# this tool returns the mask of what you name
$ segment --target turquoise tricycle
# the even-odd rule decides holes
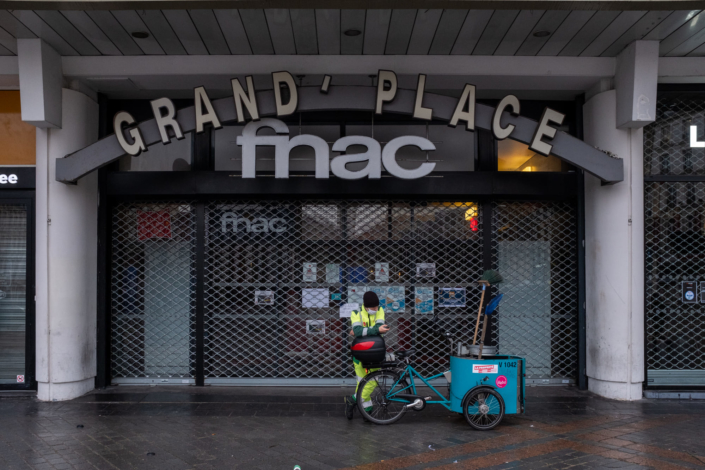
[[[451,346],[450,371],[424,378],[410,363],[415,352],[411,350],[400,350],[386,356],[392,360],[379,363],[362,363],[368,368],[380,368],[363,378],[358,387],[358,391],[365,398],[369,393],[370,399],[357,400],[359,410],[363,417],[376,424],[391,424],[399,420],[408,411],[421,411],[429,404],[440,404],[452,412],[462,413],[470,426],[478,430],[490,430],[497,426],[506,414],[524,414],[525,379],[525,359],[515,356],[483,355],[481,344],[474,348],[456,347],[456,355],[452,354],[455,337],[437,328],[437,313],[432,320],[434,331],[449,341]],[[382,337],[368,337],[353,345],[353,355],[357,350],[372,351]],[[448,381],[448,395],[442,394],[432,385],[431,380],[443,378]],[[501,299],[501,294],[486,306],[485,315],[492,315]],[[425,393],[420,394],[416,387],[422,384],[432,391],[435,397]],[[486,352],[492,354],[491,348],[485,348]]]

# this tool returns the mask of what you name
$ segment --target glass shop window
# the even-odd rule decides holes
[[[185,133],[184,138],[180,140],[172,139],[169,144],[156,143],[148,147],[148,150],[135,157],[127,155],[120,158],[120,171],[146,172],[165,171],[190,171],[192,160],[192,145],[193,133]]]
[[[544,172],[556,172],[567,171],[567,165],[560,159],[552,155],[546,157],[531,150],[528,145],[511,139],[498,141],[498,171]]]

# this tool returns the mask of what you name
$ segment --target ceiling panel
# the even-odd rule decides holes
[[[693,57],[704,57],[705,55],[705,43],[689,53],[688,56]]]
[[[367,10],[365,24],[363,48],[363,54],[372,55],[384,55],[386,43],[391,17],[391,9],[380,9],[378,10]]]
[[[318,54],[318,50],[316,26],[315,10],[311,9],[290,9],[291,20],[297,53],[307,55],[314,55]]]
[[[341,27],[340,25],[340,10],[328,9],[316,9],[316,28],[318,40],[318,53],[324,55],[340,55],[340,50]]]
[[[208,55],[208,51],[203,41],[196,28],[187,11],[183,10],[163,10],[162,13],[167,20],[187,54],[192,55]]]
[[[493,14],[474,51],[472,55],[492,55],[519,14],[519,10],[496,10]]]
[[[522,10],[516,18],[514,22],[504,37],[495,51],[493,55],[503,55],[510,56],[515,55],[519,48],[544,14],[546,10]]]
[[[413,29],[415,19],[418,10],[406,9],[392,10],[391,18],[385,50],[385,54],[396,55],[402,55],[406,54]]]
[[[470,10],[467,15],[451,52],[451,54],[466,55],[471,55],[489,22],[494,12],[491,10]]]
[[[268,25],[271,38],[275,53],[279,55],[294,55],[297,53],[293,33],[289,11],[288,9],[266,9],[264,10]]]
[[[647,13],[644,11],[625,11],[620,13],[618,17],[579,55],[582,57],[598,57],[626,31],[642,18]]]
[[[641,39],[668,17],[670,12],[666,11],[651,11],[646,14],[605,50],[601,55],[607,57],[615,57],[628,45],[633,41]]]
[[[660,42],[660,55],[665,56],[678,46],[684,42],[689,38],[700,31],[705,27],[705,10],[693,17],[670,35]]]
[[[146,32],[151,34],[146,38],[134,38],[134,42],[138,45],[143,52],[148,55],[163,55],[165,53],[150,30],[142,20],[135,10],[117,10],[111,12],[114,17],[130,35],[136,32]]]
[[[207,49],[209,54],[214,55],[229,55],[230,51],[227,44],[218,22],[215,17],[213,10],[207,9],[200,9],[198,10],[190,10],[189,15]]]
[[[576,57],[590,45],[600,34],[619,15],[619,11],[597,11],[585,25],[561,51],[558,56],[569,56]]]
[[[110,11],[100,10],[92,10],[86,12],[87,14],[119,50],[124,55],[141,55],[144,53],[123,27],[111,13]]]
[[[52,28],[33,11],[23,10],[14,10],[11,14],[38,37],[44,40],[51,46],[61,55],[72,56],[80,54]]]
[[[449,55],[454,45],[467,16],[468,10],[461,10],[449,9],[444,11],[429,51],[429,54],[438,55]]]
[[[158,10],[141,10],[137,13],[150,30],[166,54],[173,55],[187,55],[186,50],[162,12]]]
[[[258,55],[265,55],[274,54],[274,50],[268,29],[268,26],[263,9],[241,9],[240,14],[253,54]]]
[[[684,56],[689,55],[695,51],[701,45],[705,42],[705,29],[702,29],[696,33],[668,53],[667,56]]]
[[[102,55],[123,55],[117,47],[110,39],[86,13],[85,11],[71,10],[67,10],[60,13],[84,36],[89,40]]]
[[[642,39],[647,40],[663,40],[700,12],[700,10],[686,10],[682,11],[677,11],[671,12],[669,16],[663,21],[650,30],[650,32]]]
[[[242,55],[246,55],[253,54],[238,10],[232,9],[215,9],[214,13],[229,48],[231,54]]]
[[[595,13],[594,11],[572,11],[558,28],[553,30],[554,31],[540,50],[537,55],[542,56],[556,56],[568,43],[585,25]]]
[[[81,55],[100,55],[99,51],[58,11],[54,10],[37,10],[36,13]]]
[[[17,39],[10,34],[6,31],[0,27],[0,44],[12,54],[17,55]]]
[[[357,55],[362,54],[365,23],[365,10],[355,10],[345,9],[341,11],[341,54],[352,55]],[[361,34],[354,36],[349,36],[344,33],[351,30],[361,31]]]
[[[23,24],[14,16],[6,10],[0,10],[0,26],[15,38],[33,38],[38,37]]]
[[[436,9],[429,9],[427,10],[418,10],[415,20],[414,26],[407,51],[407,55],[424,55],[428,54],[442,14],[444,10]]]
[[[15,55],[15,54],[6,48],[4,46],[0,45],[0,56],[11,56]]]
[[[516,55],[521,56],[536,56],[551,36],[536,36],[535,33],[548,31],[550,33],[560,26],[567,17],[569,12],[565,10],[555,10],[546,12],[536,26],[534,27],[524,43],[520,47]]]

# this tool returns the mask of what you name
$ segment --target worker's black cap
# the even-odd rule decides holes
[[[363,304],[365,308],[379,307],[379,299],[376,293],[371,291],[368,291],[364,293],[363,298]]]

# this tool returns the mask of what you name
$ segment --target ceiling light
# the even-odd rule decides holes
[[[149,33],[141,31],[136,31],[131,33],[132,37],[139,39],[145,39],[149,37]]]
[[[356,29],[351,29],[344,31],[344,33],[347,36],[352,37],[359,36],[361,33],[361,31]]]
[[[533,36],[539,38],[543,38],[551,35],[551,32],[543,30],[541,31],[537,31],[533,33]]]

